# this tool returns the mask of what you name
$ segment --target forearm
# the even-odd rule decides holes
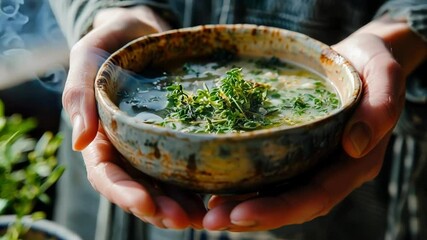
[[[53,12],[65,36],[70,47],[73,45],[92,28],[94,20],[99,11],[111,8],[124,7],[129,7],[139,5],[144,5],[149,6],[157,11],[168,20],[170,21],[174,19],[174,15],[168,7],[168,4],[163,0],[118,0],[114,1],[106,0],[89,1],[85,0],[49,0]]]
[[[417,34],[411,30],[407,22],[392,20],[387,14],[382,17],[373,21],[357,31],[353,34],[360,34],[367,33],[376,35],[384,40],[385,44],[387,45],[394,57],[401,66],[405,75],[406,76],[412,72],[417,66],[427,59],[427,43]]]

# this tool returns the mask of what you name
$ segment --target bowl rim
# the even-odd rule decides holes
[[[350,111],[357,105],[361,98],[362,92],[362,81],[359,74],[348,60],[326,44],[305,34],[285,29],[263,25],[247,24],[209,24],[169,30],[163,32],[146,35],[132,40],[114,52],[103,62],[98,71],[94,83],[95,96],[97,104],[102,104],[107,111],[112,114],[112,118],[120,121],[136,129],[154,133],[154,132],[184,138],[189,138],[202,140],[207,139],[235,140],[257,138],[274,133],[280,134],[284,132],[296,132],[303,131],[309,126],[321,125],[328,120],[346,111]],[[221,28],[229,30],[236,29],[245,29],[243,28],[273,31],[279,31],[283,34],[306,40],[319,47],[317,51],[324,57],[336,64],[341,65],[353,79],[352,84],[354,88],[351,99],[348,103],[333,111],[329,115],[300,125],[292,126],[279,125],[274,127],[242,132],[222,133],[201,133],[185,132],[140,121],[122,111],[110,98],[103,87],[99,87],[100,84],[98,80],[102,77],[103,72],[108,68],[114,58],[121,53],[129,50],[133,44],[142,41],[149,41],[166,35],[202,31],[208,29],[219,29]],[[317,48],[311,47],[315,50]]]

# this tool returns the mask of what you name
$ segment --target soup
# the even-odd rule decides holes
[[[281,126],[293,127],[323,118],[340,108],[341,102],[336,90],[332,84],[321,76],[297,65],[282,61],[277,58],[242,58],[232,57],[225,60],[211,61],[197,59],[183,63],[171,63],[159,68],[151,69],[131,78],[127,77],[119,92],[119,108],[142,121],[186,132],[201,133],[223,133],[242,132]]]

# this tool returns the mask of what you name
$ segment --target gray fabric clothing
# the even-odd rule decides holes
[[[271,0],[260,1],[256,0],[205,0],[201,1],[191,0],[84,0],[50,0],[51,5],[70,46],[71,46],[90,30],[93,19],[98,10],[110,7],[130,6],[138,4],[145,4],[151,6],[162,16],[171,22],[177,16],[179,23],[173,22],[172,26],[185,26],[216,23],[250,23],[280,27],[304,33],[329,44],[334,43],[348,35],[361,26],[371,20],[374,15],[379,16],[388,12],[397,19],[407,20],[413,31],[427,40],[427,0],[365,0],[361,1],[353,0],[342,1],[330,0],[311,0],[303,1],[283,0],[279,1]]]
[[[427,0],[390,0],[380,8],[378,12],[377,11],[377,16],[379,16],[387,12],[388,12],[393,19],[399,20],[408,21],[408,24],[412,30],[426,41],[427,41]]]
[[[388,230],[385,236],[387,240],[400,239],[427,239],[427,229],[423,226],[427,226],[427,127],[427,61],[413,73],[407,80],[406,103],[404,110],[395,129],[395,140],[392,145],[393,147],[391,156],[392,164],[390,174],[390,181],[388,185],[390,200],[387,217]]]
[[[55,201],[54,220],[62,225],[79,234],[84,239],[91,240],[95,239],[95,234],[97,217],[97,213],[99,202],[99,195],[92,187],[88,181],[82,156],[80,152],[76,152],[72,150],[72,134],[68,117],[64,112],[61,117],[61,126],[60,130],[64,138],[57,157],[60,164],[64,165],[66,169],[57,184],[57,195]]]
[[[139,4],[143,4],[151,6],[153,8],[158,10],[167,8],[166,4],[167,0],[162,1],[130,0],[53,0],[49,0],[49,1],[60,26],[63,31],[68,43],[70,47],[89,31],[90,31],[93,20],[98,11],[106,8],[117,7],[127,7]],[[161,15],[167,19],[169,18],[169,13]]]
[[[115,1],[51,0],[52,7],[71,46],[88,31],[95,13],[102,8],[117,6],[131,6],[137,4],[148,4],[160,14],[170,21],[175,18],[177,22],[169,22],[176,26],[189,26],[214,23],[247,23],[273,26],[301,32],[329,44],[336,43],[376,17],[389,13],[396,19],[406,19],[412,30],[426,39],[427,4],[425,0],[402,1],[392,0],[388,1],[376,0],[349,0],[345,1],[333,0],[285,0],[281,1],[269,0],[211,0],[201,1],[197,0],[153,1],[131,0]],[[264,240],[283,239],[384,239],[385,235],[394,237],[388,239],[404,239],[404,230],[394,231],[396,226],[402,225],[401,229],[408,229],[404,218],[388,205],[389,169],[395,166],[389,161],[385,161],[384,167],[378,178],[365,184],[350,195],[328,215],[300,225],[290,226],[267,232],[241,233],[195,231],[190,229],[182,231],[161,230],[137,220],[101,199],[102,211],[108,212],[108,219],[101,219],[98,223],[110,224],[100,239],[149,239],[159,240],[166,239],[260,239]],[[91,214],[90,216],[80,215],[93,223],[77,226],[75,223],[79,221],[78,212],[74,212],[75,218],[68,223],[74,222],[76,228],[91,226],[96,222],[97,207],[91,207],[81,211]],[[69,218],[71,212],[60,207],[58,215],[64,218]],[[76,193],[67,197],[68,202],[83,202]],[[406,199],[401,200],[404,195],[392,196],[395,201],[406,203]],[[71,190],[64,185],[59,188],[59,194]],[[76,159],[71,159],[69,164],[84,164]],[[94,229],[92,233],[86,235],[85,239],[93,239]],[[66,151],[71,154],[71,147],[67,145]],[[417,238],[418,232],[409,231]],[[406,151],[404,155],[411,159],[417,156],[407,156]],[[71,131],[68,125],[66,131]],[[94,190],[91,195],[97,195]]]

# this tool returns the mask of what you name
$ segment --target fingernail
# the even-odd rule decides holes
[[[171,220],[166,218],[165,219],[161,219],[163,220],[161,221],[163,226],[166,228],[172,228],[173,224]]]
[[[363,154],[367,147],[370,142],[372,135],[370,128],[365,124],[361,122],[359,122],[354,124],[351,128],[350,133],[350,139],[352,143],[354,151],[359,155],[359,156]]]
[[[144,213],[139,210],[140,209],[135,208],[131,208],[129,211],[134,215],[139,218],[151,217],[154,216],[154,211],[152,212]]]
[[[213,231],[225,231],[231,229],[228,227],[224,227],[222,228],[216,229]]]
[[[235,221],[231,220],[231,223],[238,226],[243,227],[251,227],[256,225],[256,222],[251,220],[243,220]]]
[[[72,137],[73,147],[75,151],[76,149],[76,143],[81,134],[85,131],[85,127],[83,119],[81,116],[82,115],[77,114],[72,120],[73,129],[72,133]]]

